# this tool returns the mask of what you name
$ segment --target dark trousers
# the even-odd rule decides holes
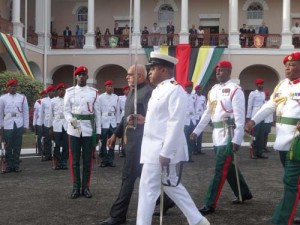
[[[4,129],[4,133],[5,151],[5,159],[7,163],[7,167],[9,168],[13,168],[18,169],[20,164],[20,155],[22,144],[22,140],[24,129],[23,127],[17,128],[16,124],[14,122],[14,126],[13,129]]]
[[[93,151],[92,146],[92,137],[77,137],[69,135],[70,155],[70,165],[73,184],[73,189],[76,190],[80,190],[80,186],[83,190],[85,188],[89,188],[90,184],[91,171],[92,151]],[[80,168],[80,160],[82,154],[82,181],[81,183]]]
[[[195,142],[196,141],[191,140],[190,137],[190,136],[193,131],[195,127],[195,125],[191,122],[190,121],[190,125],[185,125],[184,130],[185,135],[187,143],[189,156],[189,160],[193,159],[192,158],[192,154],[194,148]]]
[[[225,146],[214,147],[216,161],[215,162],[215,173],[213,178],[211,181],[207,194],[206,193],[205,205],[211,207],[216,208],[218,200],[224,184],[226,179],[229,184],[235,196],[237,197],[239,196],[236,175],[235,170],[235,166],[233,163],[233,155],[228,153]],[[246,182],[240,171],[238,169],[238,173],[242,197],[250,194],[250,191]]]
[[[42,145],[41,140],[43,135],[42,132],[42,126],[36,125],[36,130],[37,140],[37,144],[38,154],[42,154]]]
[[[49,128],[44,126],[44,138],[45,136],[44,143],[44,149],[45,159],[47,160],[51,159],[51,155],[52,143],[52,138],[49,133]]]
[[[66,166],[69,154],[68,151],[68,136],[66,131],[62,128],[63,129],[62,132],[54,132],[54,140],[55,144],[54,151],[54,158],[55,156],[57,166]],[[60,152],[60,150],[62,147],[62,152]]]
[[[194,145],[193,152],[196,153],[201,153],[202,147],[202,143],[203,131],[197,138],[195,142],[194,141]],[[199,121],[198,120],[196,124],[198,124]]]
[[[254,131],[254,135],[255,139],[253,143],[254,144],[253,155],[256,156],[262,156],[264,147],[264,123],[263,121],[261,122],[255,126]]]
[[[110,127],[108,128],[102,128],[101,133],[102,144],[101,148],[101,152],[100,154],[102,158],[102,162],[105,163],[113,163],[114,157],[114,149],[108,149],[107,151],[107,139],[110,138],[113,133],[115,129],[110,124]]]

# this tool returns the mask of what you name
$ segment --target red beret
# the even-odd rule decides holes
[[[184,83],[184,87],[186,87],[193,86],[193,82],[191,81],[187,81]]]
[[[200,86],[202,85],[196,85],[194,89],[197,90],[202,87]]]
[[[51,85],[47,87],[46,91],[47,93],[51,91],[54,91],[55,89],[53,85]]]
[[[87,67],[83,66],[79,66],[75,71],[74,74],[75,76],[79,74],[79,73],[83,73],[87,74],[88,72],[88,71]]]
[[[232,66],[231,62],[227,61],[223,60],[225,61],[219,61],[215,67],[214,69],[217,69],[219,67],[228,68],[232,68]]]
[[[124,86],[126,87],[123,87],[122,91],[124,92],[126,90],[131,88],[128,86]]]
[[[46,95],[47,94],[46,90],[42,90],[39,94],[40,95]]]
[[[56,86],[56,90],[60,89],[61,88],[65,88],[65,84],[64,83],[60,83]]]
[[[112,80],[107,80],[104,84],[105,86],[110,85],[114,84],[113,83]]]
[[[265,95],[270,95],[270,94],[269,90],[266,90],[264,91]]]
[[[286,64],[287,61],[299,61],[300,59],[300,52],[294,52],[296,53],[292,53],[284,57],[283,62],[283,64]]]
[[[18,85],[18,81],[14,79],[9,80],[6,84],[6,87],[13,85]]]
[[[259,84],[263,84],[264,83],[264,79],[260,78],[259,78],[255,80],[255,84],[258,85]]]

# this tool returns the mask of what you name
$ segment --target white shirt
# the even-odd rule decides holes
[[[229,118],[233,118],[235,122],[234,135],[233,133],[232,142],[239,145],[242,143],[244,134],[245,114],[245,99],[244,94],[240,87],[236,84],[230,80],[223,84],[217,84],[213,86],[209,93],[207,103],[207,108],[204,112],[197,126],[193,132],[198,135],[203,132],[204,129],[210,121],[215,122],[225,122]],[[213,144],[216,146],[223,146],[227,144],[228,136],[228,131],[225,126],[222,128],[214,128],[212,138],[213,136]],[[212,106],[215,105],[215,107]]]
[[[199,121],[204,112],[204,111],[206,108],[206,97],[202,95],[198,96],[200,95],[195,94],[196,98],[195,105],[195,120],[198,121]]]
[[[278,84],[273,93],[269,101],[264,105],[262,107],[251,119],[257,124],[263,120],[268,116],[276,111],[276,116],[286,117],[291,118],[298,118],[300,122],[300,79],[295,80],[297,81],[292,82],[288,79],[284,79]],[[274,145],[274,150],[284,151],[288,151],[290,147],[293,137],[298,134],[298,132],[294,133],[295,131],[295,126],[291,125],[283,124],[276,121],[276,139]]]
[[[29,112],[27,99],[25,95],[17,93],[13,95],[9,93],[2,95],[0,99],[0,123],[1,127],[4,127],[4,129],[10,129],[10,130],[14,128],[14,123],[16,124],[17,128],[23,127],[25,128],[29,128]]]
[[[187,100],[187,95],[183,88],[172,79],[168,79],[160,83],[153,91],[150,99],[148,105],[147,113],[145,119],[144,133],[142,142],[140,163],[144,163],[159,164],[159,157],[160,155],[171,159],[171,164],[177,163],[181,161],[188,161],[188,153],[185,135],[184,134],[184,126],[185,122],[184,118],[186,114]]]
[[[125,105],[127,97],[126,95],[121,95],[123,96],[119,96],[120,111],[121,112],[118,122],[119,124],[121,120],[124,115],[125,111]]]
[[[196,125],[196,120],[195,116],[196,112],[195,110],[196,110],[195,106],[196,102],[196,98],[195,94],[191,94],[187,93],[186,92],[188,100],[187,104],[186,113],[186,118],[185,125],[189,126],[191,122],[195,125]]]
[[[114,129],[117,125],[117,123],[120,119],[120,109],[119,98],[116,94],[112,93],[113,94],[109,94],[106,92],[98,96],[98,99],[97,100],[99,105],[99,109],[101,120],[101,126],[106,129],[110,127],[110,124]]]
[[[43,126],[44,124],[44,126],[49,128],[50,126],[50,110],[52,98],[51,100],[50,97],[46,97],[41,100],[41,121]]]
[[[62,132],[62,129],[63,127],[66,132],[67,130],[67,125],[68,125],[67,121],[64,116],[64,98],[56,97],[51,101],[50,110],[50,112],[49,127],[53,127],[53,131],[56,132]]]
[[[294,28],[293,26],[291,30],[292,34],[300,34],[300,27],[298,26],[299,27],[294,26]]]
[[[98,94],[97,90],[91,87],[87,86],[82,87],[78,86],[72,87],[67,89],[64,99],[64,112],[65,118],[68,122],[68,126],[67,131],[68,134],[79,138],[81,134],[84,137],[88,137],[92,136],[93,129],[92,124],[90,120],[77,120],[78,126],[74,127],[70,124],[73,118],[72,114],[87,115],[95,115],[96,131],[97,134],[101,134],[101,121],[98,102],[97,101]]]
[[[37,125],[40,126],[42,125],[41,116],[41,99],[39,99],[35,102],[34,106],[33,121],[33,126]]]
[[[252,118],[255,114],[262,106],[265,102],[265,93],[263,91],[253,90],[255,91],[251,91],[249,95],[248,102],[247,113],[246,118]]]

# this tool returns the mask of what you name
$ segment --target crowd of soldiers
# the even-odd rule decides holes
[[[149,65],[144,66],[139,64],[133,65],[127,71],[126,78],[129,86],[123,87],[124,97],[119,97],[113,93],[113,81],[109,80],[105,82],[105,93],[99,95],[97,89],[87,86],[88,70],[84,65],[79,67],[73,72],[78,85],[67,89],[62,82],[55,87],[51,85],[45,90],[40,92],[41,99],[37,100],[34,107],[33,125],[37,136],[37,153],[41,155],[43,161],[52,161],[53,170],[68,169],[67,163],[69,159],[73,186],[70,198],[75,199],[81,196],[92,198],[90,190],[91,165],[97,143],[102,142],[99,154],[101,160],[100,167],[114,167],[114,149],[117,137],[121,138],[125,157],[120,192],[110,211],[110,216],[99,224],[104,225],[118,225],[126,223],[126,216],[136,178],[140,176],[139,196],[137,214],[137,225],[150,225],[159,196],[165,200],[158,215],[163,216],[167,210],[175,205],[182,211],[191,225],[210,225],[208,221],[203,215],[214,213],[224,184],[227,179],[236,198],[231,203],[239,204],[254,197],[235,161],[244,136],[244,131],[251,133],[255,137],[251,159],[268,159],[263,154],[267,135],[273,121],[273,114],[276,114],[276,137],[274,148],[279,154],[284,170],[284,185],[283,196],[272,218],[273,223],[279,225],[292,225],[300,191],[299,181],[300,173],[300,139],[299,135],[300,125],[300,52],[289,54],[283,60],[286,78],[278,84],[269,99],[269,93],[263,91],[264,80],[260,78],[254,81],[258,89],[250,93],[246,110],[245,98],[242,88],[231,80],[232,63],[228,61],[219,61],[215,67],[215,74],[219,83],[213,86],[206,98],[202,94],[202,86],[196,85],[192,94],[193,82],[187,81],[182,87],[174,79],[174,68],[179,59],[156,52],[151,52]],[[3,129],[3,136],[5,144],[6,173],[20,172],[20,155],[23,131],[29,127],[28,105],[26,96],[17,93],[18,80],[11,80],[6,83],[8,93],[0,97],[0,124]],[[216,157],[215,171],[206,195],[204,206],[199,211],[185,187],[180,182],[180,178],[175,165],[183,161],[193,162],[192,154],[203,154],[201,150],[202,134],[208,123],[213,127],[212,138]],[[82,157],[82,174],[79,170]],[[151,85],[146,81],[148,74]]]

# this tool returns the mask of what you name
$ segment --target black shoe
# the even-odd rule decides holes
[[[198,210],[200,211],[202,215],[207,215],[215,212],[215,208],[208,206],[204,206],[200,209]]]
[[[193,154],[194,155],[198,155],[200,153],[197,151],[193,151],[192,155]]]
[[[19,167],[16,167],[12,170],[17,173],[18,173],[22,171]]]
[[[253,155],[252,157],[251,155],[251,159],[258,159],[258,157]]]
[[[293,224],[300,224],[300,218],[298,217],[299,218],[295,218],[294,217]]]
[[[107,167],[109,165],[107,163],[103,162],[101,162],[99,167]]]
[[[251,200],[253,197],[251,193],[249,193],[249,194],[242,197],[242,202],[243,202],[247,200]],[[241,203],[238,198],[235,199],[231,202],[234,204],[240,204]]]
[[[102,225],[118,225],[125,224],[126,222],[126,218],[116,218],[110,217],[108,218],[99,224]]]
[[[116,165],[112,162],[106,164],[108,165],[106,166],[111,167],[115,167]]]
[[[259,159],[268,159],[268,157],[263,155],[261,155],[256,157]]]
[[[69,169],[68,168],[66,165],[62,165],[61,164],[60,169],[65,170]]]
[[[6,167],[5,171],[2,173],[10,173],[14,171],[14,169],[10,167]]]
[[[171,201],[167,204],[164,204],[163,211],[163,215],[165,216],[166,215],[168,210],[172,208],[176,205],[173,201]],[[153,216],[160,216],[160,212],[155,212],[154,211]]]
[[[89,189],[87,188],[86,188],[82,191],[82,195],[87,198],[92,198],[92,195]]]
[[[80,191],[75,189],[74,189],[71,194],[71,199],[77,199],[80,195]]]
[[[60,170],[61,168],[61,166],[57,165],[54,167],[54,170]]]
[[[188,162],[192,163],[195,162],[191,159],[189,159]]]
[[[205,153],[201,151],[197,153],[200,155],[205,155]]]

